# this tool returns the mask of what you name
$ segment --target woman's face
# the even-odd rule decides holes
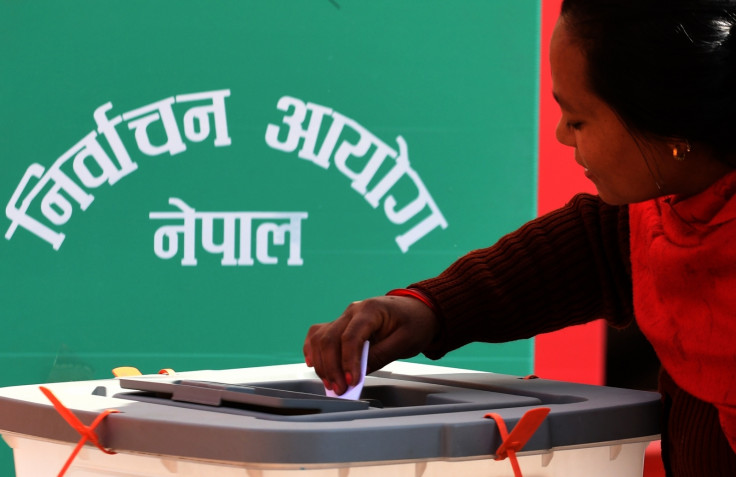
[[[587,84],[586,61],[582,51],[568,34],[564,19],[560,18],[555,28],[550,44],[550,58],[554,96],[561,109],[561,117],[556,131],[557,141],[575,149],[575,161],[583,167],[586,177],[594,183],[602,200],[608,203],[617,205],[642,201],[661,195],[664,181],[662,166],[668,160],[673,162],[671,146],[634,137],[611,108],[593,93]]]

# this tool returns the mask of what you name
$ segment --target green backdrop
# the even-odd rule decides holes
[[[1,1],[0,6],[0,158],[0,198],[6,206],[0,242],[0,385],[110,377],[111,368],[129,364],[145,372],[257,366],[301,361],[301,342],[310,323],[335,319],[349,302],[437,274],[464,252],[488,245],[535,215],[539,1],[370,0],[168,1]],[[519,374],[532,371],[531,341],[497,345],[473,345],[448,355],[441,364]],[[0,465],[10,466],[10,450],[2,449]]]

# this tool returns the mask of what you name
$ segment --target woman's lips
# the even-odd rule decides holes
[[[591,179],[593,176],[586,165],[583,160],[578,157],[577,153],[576,152],[575,158],[575,162],[583,168],[585,177],[589,179]]]
[[[589,170],[584,163],[576,158],[576,163],[582,167],[586,176],[586,178],[589,174]]]

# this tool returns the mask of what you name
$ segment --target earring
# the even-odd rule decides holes
[[[673,158],[678,161],[684,161],[687,153],[691,152],[691,147],[689,142],[686,140],[684,144],[680,144],[674,145],[672,150]]]

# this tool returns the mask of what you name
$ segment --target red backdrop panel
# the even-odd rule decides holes
[[[552,96],[552,87],[549,64],[549,40],[559,13],[561,0],[542,0],[540,95],[538,213],[542,214],[564,205],[576,192],[595,192],[595,188],[584,176],[580,167],[574,162],[572,149],[561,145],[555,140],[555,130],[559,117],[559,109]],[[538,336],[535,341],[535,374],[544,378],[603,385],[605,378],[605,323],[599,320],[592,323]]]

